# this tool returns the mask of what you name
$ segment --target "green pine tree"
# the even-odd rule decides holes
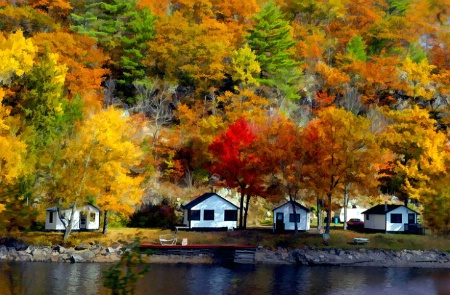
[[[146,71],[142,61],[148,47],[147,42],[153,39],[155,35],[155,26],[156,16],[154,16],[148,7],[138,8],[138,0],[119,0],[107,1],[89,0],[87,4],[74,12],[71,16],[72,21],[74,24],[71,29],[81,34],[90,36],[96,40],[98,44],[111,58],[109,65],[113,79],[118,80],[117,95],[125,100],[130,100],[134,95],[134,89],[132,85],[134,81],[143,79],[146,75]]]
[[[284,17],[279,6],[271,0],[264,5],[259,13],[255,15],[253,19],[255,23],[253,29],[249,30],[249,34],[247,38],[249,46],[255,53],[261,68],[260,79],[260,83],[277,88],[279,95],[278,99],[282,101],[286,98],[291,99],[295,99],[299,97],[297,93],[297,88],[301,74],[298,68],[299,63],[294,60],[292,51],[290,51],[296,44],[291,35],[291,28],[288,22]]]
[[[365,43],[359,35],[354,35],[347,44],[346,49],[347,53],[351,55],[354,59],[365,62],[367,60],[366,47],[367,47]]]

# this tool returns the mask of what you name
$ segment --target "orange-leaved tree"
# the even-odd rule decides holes
[[[268,120],[266,124],[259,126],[258,137],[255,141],[254,147],[258,152],[260,159],[260,166],[259,170],[264,172],[267,177],[266,191],[265,193],[267,197],[272,197],[277,201],[282,200],[287,196],[292,205],[294,214],[296,214],[296,207],[294,203],[299,198],[301,190],[305,188],[304,185],[306,175],[304,171],[304,156],[302,140],[302,129],[286,119],[281,117],[273,117]],[[295,221],[295,225],[294,235],[298,235],[298,225]]]
[[[203,5],[199,5],[200,11],[193,9],[186,12],[185,10],[175,11],[172,15],[161,17],[157,23],[155,39],[148,42],[148,49],[145,62],[153,72],[154,75],[163,76],[166,80],[178,82],[180,84],[194,86],[200,91],[208,91],[211,85],[216,85],[224,79],[227,65],[224,61],[228,57],[229,53],[230,37],[227,31],[227,27],[210,16],[208,12],[203,12]]]
[[[58,31],[56,32],[36,34],[32,39],[39,49],[40,52],[50,49],[51,52],[58,53],[59,57],[58,62],[66,65],[68,69],[65,81],[65,87],[68,92],[68,98],[70,99],[77,95],[81,96],[84,102],[84,106],[88,109],[94,108],[97,109],[103,105],[103,89],[101,85],[106,75],[111,72],[105,68],[108,58],[96,45],[96,41],[88,36],[83,36],[76,33],[70,33]]]
[[[326,229],[326,233],[329,234],[330,228],[331,210],[332,198],[336,194],[338,189],[349,183],[355,182],[368,183],[365,178],[375,177],[375,173],[370,174],[371,162],[364,159],[372,152],[373,136],[370,131],[370,121],[364,117],[356,116],[352,113],[335,107],[330,107],[318,113],[318,118],[311,121],[305,129],[304,146],[308,163],[307,172],[309,177],[309,181],[313,189],[327,196],[328,208],[328,217]]]

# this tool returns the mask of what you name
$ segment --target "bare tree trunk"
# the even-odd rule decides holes
[[[74,203],[71,210],[71,215],[67,227],[66,225],[63,241],[67,241],[70,234],[72,230],[73,225],[76,206],[76,203]]]
[[[246,203],[244,215],[244,229],[248,228],[247,227],[247,221],[248,213],[249,205],[249,201],[251,196],[247,194],[246,199]]]
[[[239,228],[242,229],[243,227],[244,222],[243,217],[244,219],[243,215],[244,205],[244,193],[242,190],[241,192],[240,205],[239,212],[240,210],[239,215],[240,213],[239,220]]]
[[[108,210],[105,210],[104,215],[103,231],[103,232],[101,233],[106,234],[108,230]]]
[[[329,234],[330,230],[331,212],[331,207],[332,195],[333,194],[329,193],[327,195],[328,202],[327,215],[327,219],[325,233],[328,234]]]
[[[346,183],[345,185],[344,192],[344,230],[347,230],[347,215],[348,199],[349,186],[350,188],[350,183]]]
[[[296,220],[296,207],[294,201],[294,200],[291,195],[289,196],[291,205],[293,209],[294,219],[294,236],[297,236],[298,234],[298,224]]]
[[[322,232],[321,231],[323,227],[322,220],[322,212],[321,199],[317,198],[317,210],[318,226],[318,232]]]

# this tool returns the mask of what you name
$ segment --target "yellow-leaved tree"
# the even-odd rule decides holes
[[[386,113],[387,117],[393,120],[393,123],[387,127],[382,136],[382,145],[393,153],[394,159],[390,164],[390,171],[387,173],[390,178],[390,191],[395,192],[396,195],[407,204],[409,199],[416,199],[420,201],[424,195],[433,195],[437,192],[431,182],[446,170],[447,152],[447,144],[448,140],[446,136],[443,132],[437,130],[435,120],[431,118],[427,111],[416,106],[411,109],[400,111],[390,111]]]
[[[31,40],[24,37],[22,31],[18,31],[6,36],[0,33],[0,81],[4,84],[8,84],[13,76],[14,75],[20,76],[31,69],[33,66],[36,49]]]
[[[134,130],[138,130],[133,123],[132,117],[123,117],[123,111],[111,108],[91,114],[81,122],[74,130],[74,134],[63,143],[59,159],[55,161],[53,172],[53,187],[49,196],[53,202],[57,202],[61,205],[70,206],[72,212],[70,219],[65,222],[66,228],[63,240],[67,240],[72,228],[74,213],[78,206],[91,202],[100,207],[104,212],[105,219],[103,233],[107,233],[107,212],[111,210],[128,217],[134,210],[134,206],[140,204],[143,193],[141,186],[144,177],[132,174],[132,168],[137,167],[141,159],[140,140]]]
[[[403,63],[403,75],[407,85],[406,89],[406,93],[414,99],[416,99],[420,97],[426,100],[431,100],[434,96],[435,90],[433,84],[437,84],[433,80],[433,76],[432,71],[437,67],[429,64],[427,59],[425,58],[418,62],[415,62],[408,56]]]
[[[9,110],[1,104],[4,96],[4,92],[0,87],[0,162],[0,213],[6,209],[5,204],[7,202],[2,191],[4,185],[12,184],[19,177],[25,172],[24,166],[26,150],[26,145],[15,133],[10,127],[8,123],[9,119]]]

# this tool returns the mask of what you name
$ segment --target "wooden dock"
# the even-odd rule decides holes
[[[141,244],[140,249],[144,251],[149,249],[155,255],[175,255],[190,256],[209,255],[213,258],[215,263],[255,264],[256,246],[252,246],[232,244],[192,244],[183,246],[181,245],[171,245],[149,244]]]

